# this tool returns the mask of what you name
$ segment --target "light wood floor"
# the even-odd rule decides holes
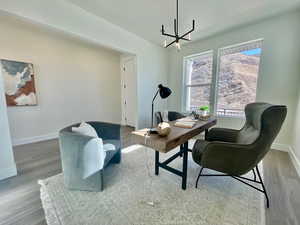
[[[18,167],[18,176],[0,181],[0,225],[45,225],[46,223],[40,199],[39,186],[36,181],[43,179],[61,172],[61,167],[58,143],[57,139],[43,142],[20,146],[14,148],[15,159]],[[276,151],[270,151],[264,160],[264,172],[265,182],[271,198],[271,208],[266,210],[266,225],[300,225],[300,180],[291,162],[287,153]],[[130,145],[130,128],[123,128],[122,137],[124,146]]]

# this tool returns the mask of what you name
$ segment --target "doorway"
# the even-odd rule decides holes
[[[137,97],[136,66],[136,58],[134,57],[126,57],[121,59],[121,73],[122,103],[122,124],[126,126],[135,127],[136,127],[136,113],[137,110],[136,105],[137,101]]]

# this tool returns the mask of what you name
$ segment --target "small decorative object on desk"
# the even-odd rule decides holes
[[[210,118],[210,113],[209,106],[203,106],[199,108],[200,112],[199,119],[202,120],[206,121],[207,120]]]
[[[168,136],[171,131],[171,127],[170,127],[169,123],[163,122],[161,123],[159,123],[157,127],[157,131],[160,136]]]
[[[192,111],[191,115],[195,118],[193,119],[199,120],[200,115],[195,111]]]

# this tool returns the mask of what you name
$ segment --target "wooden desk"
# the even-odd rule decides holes
[[[146,146],[155,150],[155,174],[158,175],[159,173],[159,167],[166,169],[170,172],[182,177],[182,189],[184,190],[186,189],[187,175],[187,166],[188,152],[191,151],[188,147],[188,140],[203,132],[207,133],[208,129],[215,125],[217,121],[215,118],[212,118],[207,121],[198,121],[193,128],[182,128],[174,126],[175,121],[169,123],[171,126],[171,133],[166,137],[161,137],[156,134],[148,134],[149,129],[144,129],[132,132],[133,136],[133,141],[138,144]],[[174,160],[179,156],[183,156],[183,167],[182,172],[167,165]],[[168,159],[163,162],[159,162],[159,153],[166,153],[174,149],[179,146],[180,146],[179,152],[175,154]],[[146,142],[144,137],[148,135],[147,140],[146,138]]]

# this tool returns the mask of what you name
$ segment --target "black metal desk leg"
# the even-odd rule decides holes
[[[158,175],[159,173],[159,152],[157,151],[155,151],[155,175]]]
[[[206,129],[205,130],[205,140],[207,139],[208,131],[210,130]]]
[[[187,172],[188,156],[188,142],[186,142],[185,144],[184,142],[183,155],[183,164],[182,179],[182,189],[185,190],[186,190],[187,180]]]
[[[181,144],[180,147],[180,153],[184,147],[183,148],[183,144]],[[181,157],[184,155],[181,153],[180,156]]]

